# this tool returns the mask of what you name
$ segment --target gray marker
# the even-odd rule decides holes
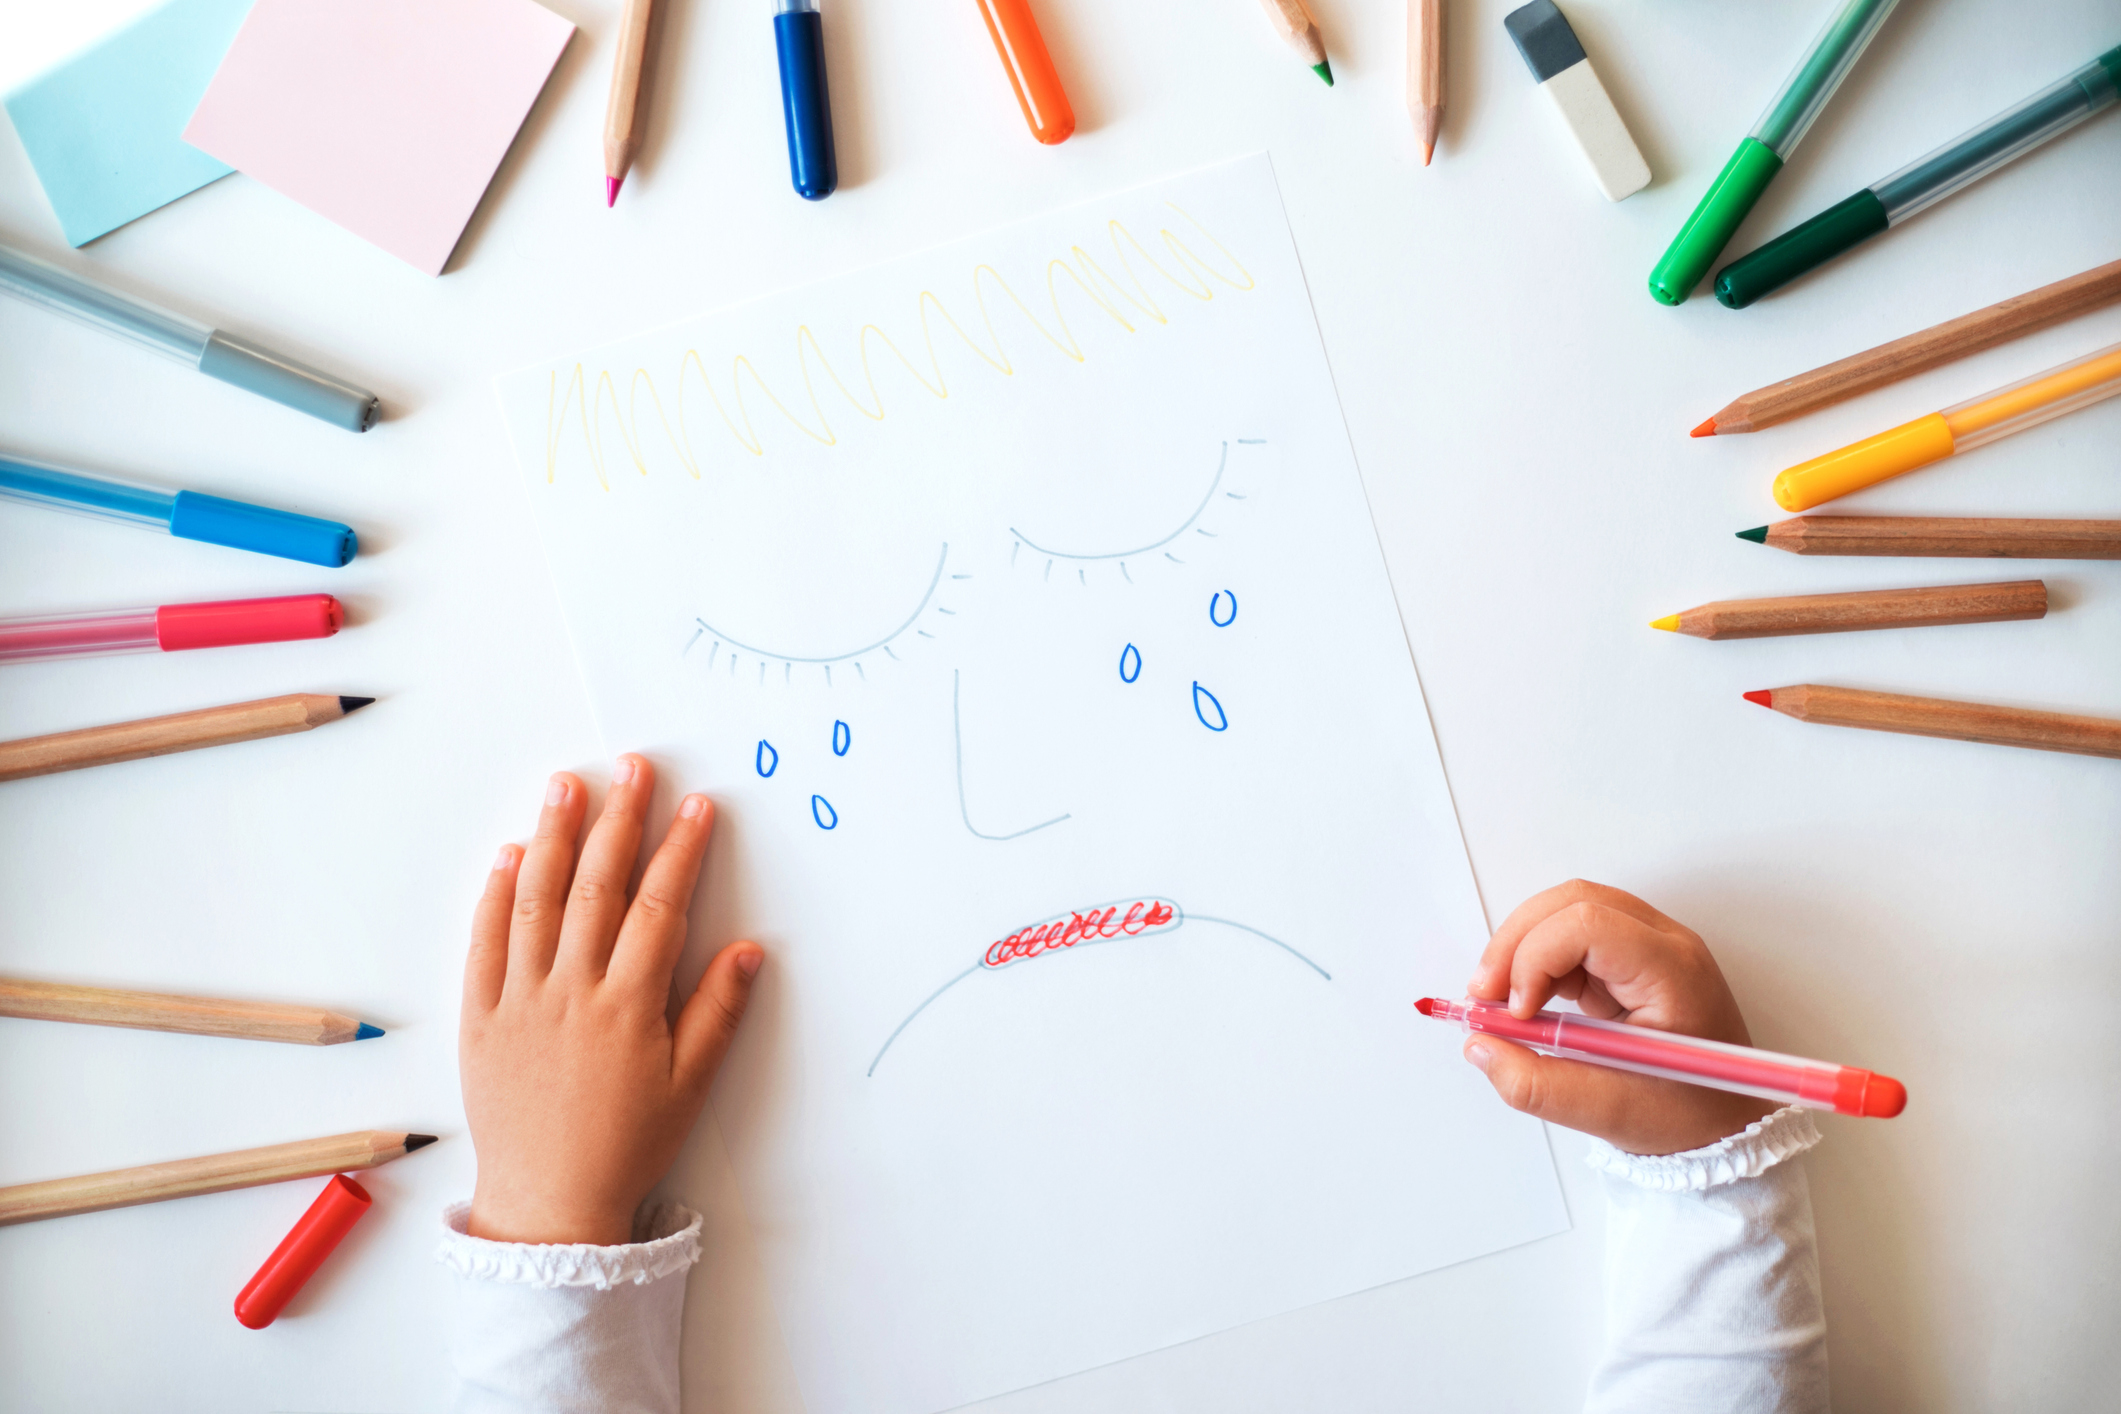
[[[275,351],[93,283],[11,247],[0,245],[0,289],[195,367],[203,373],[351,431],[364,432],[376,422],[381,407],[375,394]]]

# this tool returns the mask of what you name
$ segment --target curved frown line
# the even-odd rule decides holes
[[[916,608],[903,623],[879,640],[862,648],[823,657],[810,657],[785,654],[736,640],[702,618],[694,619],[702,630],[719,642],[754,654],[762,658],[802,664],[823,664],[844,661],[883,648],[909,629],[926,610],[937,588],[947,559],[948,544],[944,541],[931,581]]]
[[[1172,532],[1150,544],[1133,549],[1115,552],[1083,553],[1051,549],[1037,543],[1012,526],[1009,532],[1023,543],[1038,552],[1055,558],[1088,561],[1131,558],[1163,547],[1180,537],[1199,520],[1212,500],[1226,467],[1229,442],[1221,443],[1221,454],[1216,472],[1207,491],[1193,513]]]
[[[1177,908],[1178,918],[1168,929],[1158,928],[1152,934],[1180,931],[1188,922],[1219,925],[1252,935],[1286,952],[1328,982],[1332,980],[1331,973],[1307,956],[1279,938],[1245,924],[1222,918],[1188,913]],[[976,973],[999,971],[998,967],[986,964],[984,957],[947,981],[926,998],[895,1027],[876,1054],[865,1074],[872,1077],[885,1055],[918,1016],[950,990]],[[1118,940],[1086,937],[1079,940],[1085,943]],[[1099,910],[1108,906],[1099,904],[1088,910],[1094,919]],[[1071,950],[1074,945],[1063,943],[1056,951],[1066,948]],[[1051,922],[1071,916],[1064,913]]]

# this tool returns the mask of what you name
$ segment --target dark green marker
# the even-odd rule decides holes
[[[2117,47],[2003,113],[1733,262],[1717,275],[1716,298],[1729,308],[1740,309],[1867,239],[1935,204],[2121,100],[2121,47]]]
[[[1796,147],[1899,0],[1845,0],[1777,94],[1751,134],[1743,140],[1650,275],[1649,290],[1660,303],[1678,306],[1707,274],[1729,240]]]

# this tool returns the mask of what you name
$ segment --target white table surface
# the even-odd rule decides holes
[[[598,144],[617,3],[553,0],[582,25],[443,278],[431,279],[235,175],[63,260],[379,388],[389,420],[352,437],[12,301],[0,301],[0,448],[343,518],[361,530],[362,558],[334,572],[0,506],[0,614],[332,589],[353,619],[331,642],[0,668],[0,736],[14,737],[301,689],[377,694],[377,706],[320,732],[0,787],[0,967],[37,978],[326,1003],[385,1024],[384,1040],[317,1051],[29,1022],[0,1022],[0,1184],[373,1126],[432,1130],[443,1143],[366,1176],[378,1208],[270,1332],[244,1332],[227,1305],[315,1187],[286,1185],[0,1230],[0,1409],[438,1411],[448,1403],[436,1211],[472,1179],[452,1051],[467,910],[498,841],[524,835],[550,769],[606,770],[489,388],[495,372],[1250,149],[1271,150],[1490,915],[1571,874],[1632,888],[1705,933],[1763,1045],[1875,1067],[1909,1083],[1911,1108],[1891,1124],[1833,1119],[1812,1158],[1837,1409],[2101,1409],[2120,1304],[2113,1077],[2121,1063],[2121,764],[1801,725],[1742,703],[1740,691],[1809,680],[2077,711],[2121,713],[2121,575],[2112,566],[1799,559],[1738,542],[1731,532],[1781,517],[1766,493],[1774,469],[2121,338],[2114,308],[1764,434],[1697,443],[1684,431],[1739,392],[2121,255],[2121,119],[2110,114],[1752,311],[1655,306],[1642,287],[1652,262],[1819,22],[1824,3],[1574,0],[1568,11],[1656,176],[1624,205],[1604,203],[1500,27],[1509,0],[1452,4],[1449,117],[1435,166],[1420,171],[1403,105],[1401,6],[1315,0],[1340,84],[1329,92],[1273,41],[1249,0],[1038,0],[1082,130],[1056,151],[1027,138],[970,0],[918,7],[826,0],[842,190],[818,206],[788,190],[766,3],[673,3],[647,147],[615,211],[603,209]],[[1574,1134],[1552,1131],[1576,1229],[1561,1237],[992,1401],[990,1410],[1562,1410],[1576,1403],[1599,1339],[1602,1202]],[[2121,41],[2112,0],[1908,0],[1733,245],[1747,249]],[[1719,597],[2018,577],[2044,574],[2055,606],[2046,621],[1719,645],[1650,632],[1647,618]],[[1843,503],[1852,512],[2116,515],[2120,400]],[[691,1283],[685,1364],[688,1410],[801,1408],[727,1169],[717,1191],[681,1195],[710,1211],[709,1256]],[[37,69],[141,3],[10,4],[0,84]],[[57,227],[17,143],[0,138],[0,236],[63,255]]]

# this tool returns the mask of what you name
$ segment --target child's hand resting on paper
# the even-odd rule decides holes
[[[1586,1015],[1747,1046],[1751,1039],[1730,988],[1701,938],[1641,900],[1617,889],[1578,880],[1544,891],[1519,906],[1492,937],[1467,988],[1474,998],[1498,1002],[1507,996],[1514,1016],[1528,1017],[1557,995],[1575,1001]],[[1464,1046],[1465,1057],[1484,1072],[1506,1104],[1550,1122],[1594,1135],[1627,1152],[1656,1155],[1699,1148],[1736,1133],[1778,1108],[1772,1101],[1540,1054],[1492,1036],[1473,1036]]]
[[[694,1123],[745,1007],[763,952],[747,941],[723,948],[673,1022],[673,972],[686,939],[686,916],[712,826],[713,808],[704,795],[687,795],[629,904],[627,892],[655,779],[647,761],[629,754],[617,763],[603,814],[575,858],[588,795],[580,779],[563,772],[551,778],[534,839],[527,850],[504,845],[475,913],[465,981],[460,1039],[461,1085],[479,1166],[468,1230],[475,1237],[515,1243],[620,1245],[632,1242],[635,1210],[667,1170]]]

